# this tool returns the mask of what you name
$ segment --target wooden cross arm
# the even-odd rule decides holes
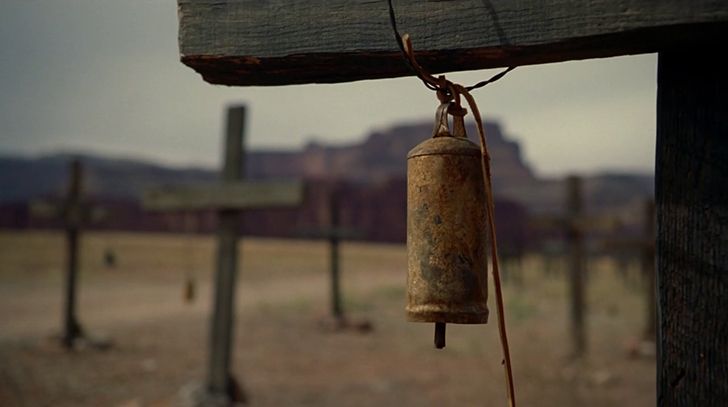
[[[30,201],[29,209],[32,217],[41,219],[62,218],[68,223],[79,224],[83,222],[100,222],[109,217],[108,211],[100,207],[95,207],[83,202],[70,206],[65,202],[56,203],[44,200]]]
[[[160,187],[145,192],[142,203],[146,209],[157,211],[219,209],[245,209],[295,206],[301,203],[303,199],[304,187],[301,181],[268,181],[266,182],[240,182],[195,186]]]
[[[540,216],[531,216],[528,223],[531,228],[543,230],[544,229],[561,229],[571,227],[583,232],[611,232],[621,226],[621,220],[612,216],[590,216],[586,215],[574,217],[561,216],[555,215],[544,215]]]
[[[728,2],[711,0],[492,0],[488,1],[460,0],[437,1],[393,0],[400,32],[411,34],[418,61],[431,72],[439,72],[520,65],[660,51],[681,46],[722,41],[728,31]],[[243,0],[178,0],[179,43],[182,62],[196,70],[210,83],[232,85],[278,85],[323,82],[339,82],[410,75],[397,48],[390,25],[386,0],[273,0],[262,2]]]
[[[603,244],[603,248],[610,250],[628,250],[647,249],[645,248],[654,249],[655,247],[655,243],[656,243],[654,239],[647,239],[637,237],[639,238],[612,238],[604,240]]]
[[[365,237],[364,233],[356,229],[339,227],[337,228],[309,229],[299,230],[296,234],[301,237],[307,238],[324,239],[329,239],[333,238],[345,240],[348,239],[359,239]]]
[[[63,213],[62,206],[46,201],[32,201],[29,205],[29,211],[31,216],[35,218],[43,218],[45,219],[61,217]]]

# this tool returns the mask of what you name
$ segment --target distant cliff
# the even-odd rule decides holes
[[[139,200],[143,190],[151,186],[163,184],[183,184],[211,182],[218,179],[215,171],[191,168],[170,168],[139,160],[110,158],[85,154],[77,154],[63,153],[31,158],[26,157],[0,156],[0,203],[20,203],[39,198],[57,195],[64,193],[68,175],[68,163],[75,158],[81,159],[84,169],[84,188],[87,195],[105,199],[118,200]]]
[[[35,158],[8,156],[0,156],[0,203],[21,202],[55,194],[62,193],[66,180],[68,162],[75,157],[81,159],[85,168],[87,191],[90,195],[117,200],[139,200],[145,188],[155,185],[190,184],[217,181],[216,171],[194,168],[170,168],[140,160],[132,159],[105,158],[88,154],[54,154]],[[393,179],[406,178],[406,157],[409,150],[431,136],[432,128],[431,123],[415,123],[395,126],[385,131],[371,134],[362,142],[339,146],[330,146],[312,142],[300,150],[273,151],[259,150],[249,151],[245,159],[245,170],[248,177],[254,179],[300,178],[322,180],[341,180],[364,184],[377,184]],[[497,123],[487,122],[486,127],[492,159],[497,165],[494,169],[494,180],[496,191],[506,185],[530,185],[537,181],[529,167],[523,162],[518,144],[505,139]],[[468,126],[468,134],[475,134],[475,128],[472,124]]]
[[[364,240],[403,241],[405,227],[406,157],[409,150],[432,135],[431,122],[398,125],[369,135],[362,142],[343,145],[325,145],[312,142],[300,150],[278,151],[249,151],[245,161],[247,177],[255,179],[297,178],[305,180],[309,194],[301,208],[293,210],[258,211],[245,214],[245,231],[250,234],[269,236],[295,236],[303,230],[311,230],[326,224],[328,194],[334,189],[343,191],[342,218],[345,226],[357,229]],[[59,222],[30,218],[28,202],[39,198],[58,197],[64,193],[68,162],[75,157],[81,159],[85,169],[85,194],[89,200],[104,205],[112,215],[96,228],[135,230],[211,231],[215,226],[214,212],[198,213],[192,230],[183,214],[150,214],[140,207],[139,202],[144,190],[152,186],[209,183],[219,180],[216,171],[194,168],[169,168],[135,159],[112,159],[89,155],[57,154],[36,158],[0,157],[0,228],[57,227]],[[518,144],[505,136],[497,123],[487,122],[486,129],[492,161],[499,239],[517,246],[523,243],[528,214],[561,213],[564,207],[564,182],[559,179],[538,178],[524,161]],[[644,200],[653,195],[653,179],[651,175],[608,173],[585,177],[584,186],[586,212],[620,216],[626,224],[639,225]],[[475,135],[473,124],[468,126],[468,134]]]
[[[300,177],[318,179],[341,179],[363,183],[375,183],[406,176],[406,155],[413,147],[430,137],[432,133],[432,125],[428,123],[415,123],[395,126],[385,131],[372,133],[363,142],[340,146],[326,146],[312,141],[301,151],[254,151],[249,155],[246,167],[247,174],[253,178],[281,178]],[[494,188],[499,189],[501,185],[527,185],[537,182],[531,170],[523,161],[519,145],[515,142],[506,140],[498,123],[486,121],[485,128],[492,160],[497,165],[494,169]],[[466,127],[469,135],[477,135],[474,124],[470,123]]]

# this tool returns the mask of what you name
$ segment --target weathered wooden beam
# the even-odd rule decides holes
[[[303,183],[299,181],[267,181],[263,182],[231,182],[209,185],[162,187],[146,191],[143,197],[143,206],[150,210],[166,211],[170,210],[237,209],[269,208],[279,206],[288,206],[300,203],[303,198]]]
[[[728,399],[728,101],[728,61],[715,56],[715,50],[698,48],[687,52],[660,53],[658,66],[656,185],[658,315],[657,406],[723,406]]]
[[[81,200],[77,201],[76,215],[69,217],[67,214],[67,202],[54,202],[46,200],[38,200],[29,202],[29,207],[30,215],[35,218],[46,219],[63,218],[65,222],[94,223],[102,222],[109,217],[108,211],[102,207],[91,206],[88,202]]]
[[[400,31],[410,33],[419,61],[431,72],[440,72],[532,64],[660,51],[688,44],[718,42],[728,34],[728,2],[712,0],[529,0],[493,0],[489,1],[457,0],[440,1],[394,0]],[[396,46],[390,25],[386,0],[272,0],[261,2],[246,0],[178,0],[180,54],[183,62],[197,71],[210,83],[233,85],[276,85],[323,82],[329,83],[409,75]]]
[[[555,215],[534,215],[529,217],[529,227],[540,230],[556,229],[568,227],[574,227],[586,233],[591,232],[599,232],[606,233],[615,231],[621,224],[619,218],[611,215],[581,215],[574,217]]]

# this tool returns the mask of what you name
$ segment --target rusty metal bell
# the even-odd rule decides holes
[[[407,154],[407,236],[408,268],[406,313],[409,321],[435,323],[435,347],[445,347],[445,323],[472,324],[484,324],[488,321],[487,294],[487,237],[486,208],[480,148],[466,138],[463,121],[464,109],[445,103],[438,108],[433,137],[419,144]],[[447,123],[448,112],[453,115],[453,133],[449,131]]]

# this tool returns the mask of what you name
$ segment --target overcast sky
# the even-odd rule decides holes
[[[223,109],[230,102],[247,102],[250,108],[247,144],[251,147],[298,148],[313,138],[325,142],[345,143],[362,139],[370,130],[383,129],[399,121],[432,120],[437,101],[415,77],[331,85],[237,88],[208,85],[195,72],[178,62],[176,0],[66,0],[60,1],[1,0],[0,11],[0,153],[34,155],[61,150],[90,152],[157,160],[167,164],[217,166],[220,160]],[[474,93],[484,117],[501,121],[507,135],[520,142],[526,159],[540,174],[559,175],[571,172],[593,172],[606,169],[651,172],[654,164],[656,79],[656,54],[517,68],[502,80]],[[491,75],[495,71],[475,71],[448,76],[458,82],[468,85]]]

